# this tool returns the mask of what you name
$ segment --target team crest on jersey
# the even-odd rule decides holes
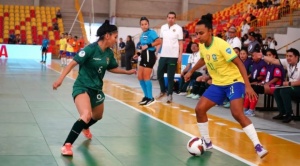
[[[207,60],[210,60],[210,55],[208,53],[206,56]]]
[[[277,69],[275,72],[276,74],[280,74],[280,70]]]
[[[85,55],[85,51],[81,50],[83,51],[81,51],[78,53],[79,57],[84,57]]]
[[[110,60],[109,57],[106,58],[107,63],[108,65]]]
[[[212,59],[215,61],[217,61],[217,56],[214,54],[212,54]]]
[[[176,29],[173,29],[173,32],[176,32]]]
[[[227,48],[226,51],[228,54],[231,54],[231,49],[229,48]]]

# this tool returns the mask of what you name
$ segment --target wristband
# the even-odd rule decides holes
[[[147,44],[148,48],[152,47],[152,46],[151,42],[150,44]]]
[[[288,85],[291,86],[291,82],[289,82]]]

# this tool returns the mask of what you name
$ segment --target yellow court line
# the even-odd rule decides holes
[[[283,166],[296,165],[300,165],[299,155],[300,149],[300,145],[274,136],[264,132],[257,132],[261,142],[270,153],[265,158],[261,159],[256,154],[252,143],[243,131],[239,124],[216,116],[208,114],[209,120],[209,126],[210,134],[213,144],[235,155],[257,165],[266,166],[285,165]],[[199,132],[196,121],[194,109],[177,103],[168,104],[161,102],[157,102],[147,107],[138,105],[138,102],[141,98],[140,91],[134,88],[131,88],[121,84],[116,83],[112,81],[105,80],[103,89],[105,94],[109,95],[123,102],[171,125],[193,135],[199,136]],[[56,71],[61,71],[59,64],[54,62],[47,66]],[[76,70],[67,76],[75,79],[78,75]]]

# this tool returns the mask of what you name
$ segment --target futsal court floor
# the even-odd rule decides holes
[[[90,128],[93,135],[92,140],[87,140],[81,134],[73,145],[74,156],[70,157],[61,156],[60,149],[68,134],[73,124],[79,117],[72,99],[72,86],[77,75],[78,67],[73,70],[64,81],[61,87],[57,91],[52,90],[52,84],[58,77],[62,69],[58,61],[53,60],[44,65],[37,60],[8,59],[0,58],[0,166],[53,166],[57,165],[80,166],[183,166],[197,166],[201,165],[208,166],[237,166],[250,165],[273,166],[295,166],[300,165],[300,130],[295,127],[300,124],[285,125],[258,117],[250,117],[258,131],[258,135],[265,148],[269,150],[269,154],[261,160],[256,154],[252,143],[247,137],[240,126],[232,118],[229,110],[222,107],[213,107],[209,113],[209,121],[210,135],[215,149],[207,151],[201,157],[193,157],[186,151],[186,144],[192,136],[199,136],[194,110],[197,101],[174,95],[174,102],[167,105],[163,99],[147,107],[136,104],[143,96],[136,75],[118,75],[107,72],[105,77],[104,90],[106,96],[104,118]],[[157,81],[153,81],[154,95],[159,92]]]

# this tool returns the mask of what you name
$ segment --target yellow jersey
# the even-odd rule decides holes
[[[212,79],[212,84],[217,85],[223,86],[232,84],[236,82],[240,82],[244,83],[243,77],[242,76],[238,68],[232,61],[232,60],[238,56],[236,54],[230,45],[225,41],[224,40],[217,37],[213,37],[211,45],[207,47],[203,44],[199,44],[201,58],[203,58],[206,64],[208,72]]]
[[[62,38],[62,40],[61,38],[59,42],[60,48],[60,50],[65,51],[66,49],[67,39],[66,38]]]
[[[75,44],[73,39],[68,39],[67,42],[67,46],[66,51],[69,52],[74,52],[73,45]]]

